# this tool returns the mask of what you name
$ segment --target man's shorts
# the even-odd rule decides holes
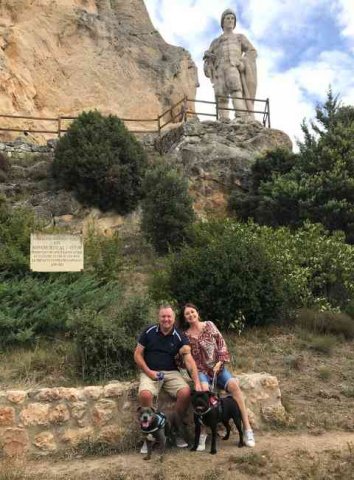
[[[142,391],[149,391],[153,396],[157,396],[159,392],[160,388],[162,388],[171,396],[175,398],[179,390],[189,386],[183,378],[179,371],[175,370],[173,371],[163,371],[164,375],[164,378],[162,382],[153,380],[149,377],[142,371],[140,375],[139,394]]]
[[[223,390],[227,391],[227,385],[230,380],[234,378],[230,372],[224,367],[221,371],[217,376],[217,387]],[[207,383],[211,386],[213,378],[201,372],[198,373],[198,374],[200,382],[203,383]]]

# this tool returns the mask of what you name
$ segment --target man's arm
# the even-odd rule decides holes
[[[151,370],[147,365],[144,359],[143,352],[144,352],[144,348],[142,345],[138,344],[135,349],[134,354],[134,360],[138,367],[148,376],[153,380],[157,380],[157,374],[158,372]]]
[[[195,389],[197,391],[202,391],[202,388],[199,379],[198,374],[198,370],[195,362],[191,354],[191,349],[189,345],[184,345],[179,351],[180,355],[182,356],[187,369],[194,383]]]

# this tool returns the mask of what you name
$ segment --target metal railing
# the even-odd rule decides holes
[[[179,124],[186,121],[190,116],[205,116],[214,117],[217,121],[220,117],[220,112],[225,110],[229,111],[252,114],[262,115],[262,124],[270,129],[270,112],[269,99],[264,100],[260,99],[242,99],[249,100],[255,103],[260,102],[264,104],[264,110],[251,110],[220,107],[219,101],[211,101],[192,99],[185,97],[159,115],[155,118],[136,119],[128,118],[120,118],[132,133],[156,133],[160,135],[163,129],[169,125],[174,124]],[[68,130],[66,122],[75,120],[78,116],[39,117],[24,115],[18,115],[0,114],[0,119],[23,120],[30,121],[30,126],[28,124],[21,128],[17,125],[14,127],[10,126],[4,127],[0,126],[0,132],[15,132],[30,133],[53,134],[60,136]],[[195,111],[195,104],[206,104],[215,106],[215,113],[201,112]],[[128,125],[132,123],[154,123],[157,127],[151,130],[147,129],[137,129]],[[44,122],[49,122],[56,124],[50,129],[45,129],[41,124]],[[41,122],[39,127],[32,126],[37,122]],[[221,99],[227,97],[217,97]],[[232,97],[235,99],[242,97]]]
[[[270,117],[270,107],[269,98],[265,99],[255,99],[239,97],[225,97],[219,96],[216,101],[196,100],[198,99],[191,100],[191,99],[186,100],[195,104],[201,103],[202,104],[215,105],[215,113],[205,112],[200,112],[187,110],[187,119],[189,115],[196,116],[206,116],[213,117],[217,120],[220,120],[220,111],[229,111],[237,113],[245,114],[254,116],[257,115],[261,116],[261,121],[264,127],[271,128]],[[258,109],[253,109],[253,110],[237,108],[221,107],[220,104],[219,99],[229,99],[229,98],[238,100],[237,99],[241,100],[250,101],[257,104],[258,103],[264,104],[264,108],[262,110]]]

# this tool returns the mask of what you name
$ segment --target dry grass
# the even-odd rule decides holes
[[[36,387],[42,385],[49,386],[69,386],[77,384],[80,381],[77,377],[75,371],[75,361],[74,348],[72,342],[68,340],[65,341],[58,340],[51,342],[47,342],[43,341],[32,348],[16,348],[6,351],[0,352],[0,379],[1,389],[14,388],[27,388]]]
[[[0,480],[45,480],[43,476],[36,474],[32,473],[27,469],[26,462],[19,460],[8,459],[0,461]]]
[[[319,432],[324,429],[338,429],[354,431],[354,420],[352,412],[353,389],[349,386],[354,384],[354,341],[340,341],[337,337],[328,336],[330,346],[334,340],[336,345],[330,356],[309,346],[317,335],[290,327],[269,327],[262,329],[253,329],[244,333],[240,336],[230,334],[227,338],[227,342],[233,354],[233,362],[232,366],[235,372],[240,373],[264,371],[277,376],[282,394],[282,401],[287,411],[295,417],[295,427],[300,430]]]

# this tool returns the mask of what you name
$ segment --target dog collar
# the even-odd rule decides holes
[[[212,410],[219,407],[220,403],[220,400],[215,397],[211,397],[209,403],[209,408],[205,411],[201,413],[197,412],[194,409],[193,411],[197,416],[201,418]]]

